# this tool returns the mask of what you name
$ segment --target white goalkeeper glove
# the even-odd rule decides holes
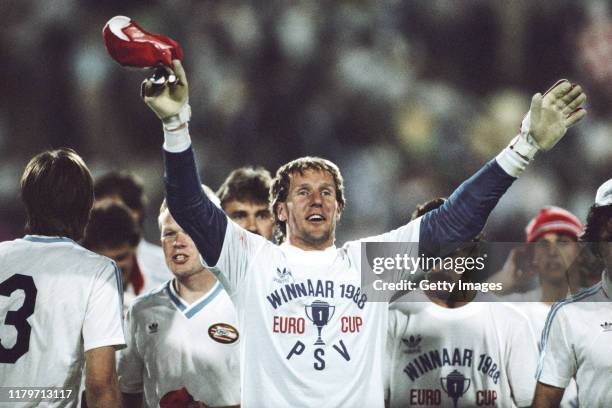
[[[510,146],[517,153],[529,161],[533,159],[536,153],[541,150],[548,151],[561,140],[568,128],[579,122],[586,114],[586,110],[580,106],[586,100],[586,96],[579,85],[572,85],[568,80],[561,80],[556,83],[543,95],[536,93],[532,98],[530,109],[522,122],[520,134],[511,141]]]
[[[179,60],[172,60],[172,69],[167,68],[170,74],[176,75],[177,81],[167,81],[160,85],[154,84],[150,78],[144,80],[141,86],[141,95],[144,101],[150,108],[163,122],[164,130],[172,132],[186,127],[191,115],[191,111],[188,101],[188,84],[185,72]]]

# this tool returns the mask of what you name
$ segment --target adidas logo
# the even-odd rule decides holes
[[[603,329],[603,331],[612,331],[612,322],[605,322],[600,325]]]
[[[284,268],[283,269],[277,268],[276,270],[277,276],[278,277],[273,280],[281,284],[288,283],[293,281],[293,277],[291,271]]]
[[[415,335],[409,335],[411,336],[407,339],[402,338],[402,341],[407,347],[406,353],[415,353],[420,352],[420,344],[423,338],[419,335],[413,336]]]
[[[157,322],[153,322],[147,326],[148,332],[150,334],[157,333],[158,329],[158,324]]]

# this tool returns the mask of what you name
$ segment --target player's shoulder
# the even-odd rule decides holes
[[[364,243],[382,243],[386,242],[407,243],[418,243],[419,239],[420,228],[422,217],[419,217],[392,230],[379,234],[347,241],[342,247],[353,247],[357,246],[359,247]]]
[[[82,258],[82,265],[87,265],[87,267],[96,272],[101,271],[106,271],[120,275],[119,269],[115,262],[110,258],[101,255],[81,246],[80,244],[73,242],[71,249],[76,257]]]
[[[415,290],[404,294],[399,298],[391,303],[389,306],[390,310],[398,311],[406,315],[415,315],[422,312],[426,309],[431,305],[431,300],[427,296],[422,290]]]
[[[400,336],[402,336],[408,326],[409,317],[410,316],[397,309],[389,309],[388,316],[388,335],[393,338]]]
[[[28,243],[22,238],[17,239],[4,241],[0,242],[0,260],[14,252],[18,251],[21,249],[26,247]]]
[[[242,227],[228,217],[228,226],[226,230],[226,241],[232,243],[231,247],[233,248],[238,246],[242,246],[242,249],[249,249],[256,252],[267,251],[273,251],[271,252],[279,251],[278,246],[261,235],[253,233]]]
[[[2,252],[5,254],[24,252],[29,257],[45,256],[52,253],[54,254],[54,259],[59,260],[66,264],[71,264],[79,267],[79,270],[85,270],[94,272],[98,272],[103,269],[116,270],[116,265],[111,259],[100,255],[85,248],[70,238],[63,237],[32,235],[27,235],[22,238],[6,242],[6,245],[2,247]]]
[[[168,286],[171,284],[172,280],[168,280],[150,291],[146,293],[140,295],[135,298],[132,302],[130,306],[132,313],[139,313],[159,304],[166,302],[168,297]]]
[[[578,318],[586,311],[587,312],[594,308],[599,310],[599,304],[602,299],[600,299],[602,292],[602,283],[600,282],[590,287],[585,289],[561,301],[555,303],[551,308],[547,318],[547,326],[551,322],[558,316],[567,316],[571,318],[575,317]]]
[[[516,322],[520,322],[529,323],[530,321],[528,313],[521,307],[514,303],[505,301],[499,298],[497,300],[487,303],[487,306],[492,314],[497,317],[508,322],[511,321]]]

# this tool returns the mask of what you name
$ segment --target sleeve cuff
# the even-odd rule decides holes
[[[113,346],[116,350],[120,350],[126,347],[125,339],[118,337],[114,337],[116,338],[112,338],[84,344],[84,350],[85,352],[96,348],[109,346]]]
[[[559,376],[541,373],[537,381],[541,383],[559,388],[565,389],[569,384],[571,378],[564,378]]]
[[[509,175],[513,177],[518,178],[524,171],[529,163],[529,161],[521,156],[516,152],[509,147],[505,147],[496,157],[496,160],[500,167]]]
[[[189,134],[189,130],[187,124],[183,127],[175,130],[168,130],[164,128],[164,140],[163,149],[171,153],[179,153],[184,151],[188,149],[191,145],[191,139]]]

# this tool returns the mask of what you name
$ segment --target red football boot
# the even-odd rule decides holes
[[[177,42],[163,35],[149,33],[140,27],[136,22],[125,16],[115,16],[108,21],[104,27],[102,32],[106,48],[111,57],[121,65],[126,67],[149,68],[161,65],[170,66],[173,59],[177,59],[182,60],[183,54],[181,47]]]

